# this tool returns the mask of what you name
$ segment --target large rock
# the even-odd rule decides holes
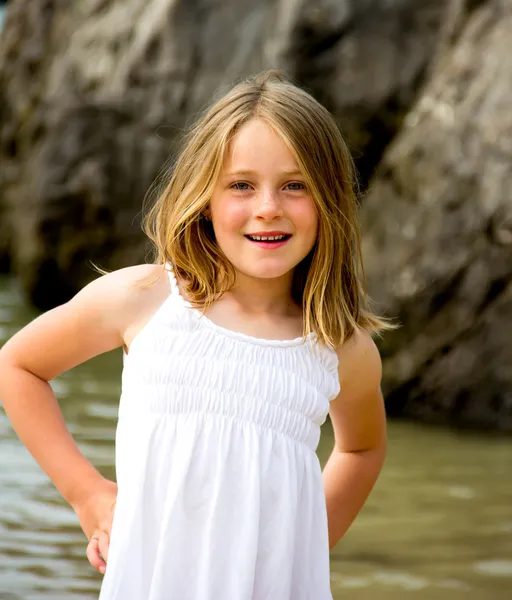
[[[430,420],[447,420],[462,425],[480,425],[512,431],[512,11],[512,0],[495,0],[474,13],[459,42],[444,57],[417,104],[405,120],[404,127],[384,157],[372,189],[363,205],[364,249],[371,292],[389,314],[398,316],[403,326],[383,341],[385,388],[390,413],[410,415]]]
[[[6,23],[0,39],[0,160],[0,254],[21,278],[35,305],[45,309],[65,300],[93,276],[88,259],[112,269],[144,259],[145,247],[139,226],[140,203],[184,127],[215,93],[239,77],[269,67],[280,67],[309,89],[333,111],[346,133],[365,179],[369,176],[413,100],[432,56],[436,55],[438,29],[448,13],[446,0],[282,0],[271,3],[252,0],[87,0],[15,0],[9,4]]]

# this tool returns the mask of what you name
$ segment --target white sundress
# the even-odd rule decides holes
[[[339,392],[337,353],[315,342],[316,335],[290,340],[266,340],[221,328],[190,305],[180,294],[175,277],[169,269],[170,294],[134,340],[123,364],[122,389],[116,435],[116,466],[118,494],[111,535],[108,563],[99,600],[331,600],[327,519],[320,464],[316,454],[321,425],[326,419],[330,402]]]

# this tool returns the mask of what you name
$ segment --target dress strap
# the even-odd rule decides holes
[[[171,295],[175,296],[180,302],[186,306],[189,306],[189,303],[183,297],[179,288],[175,274],[170,263],[166,263],[165,266],[168,272],[171,290]]]
[[[171,290],[171,294],[176,295],[180,295],[180,293],[176,278],[174,272],[170,263],[165,263],[165,267],[168,273],[168,275],[170,283]]]

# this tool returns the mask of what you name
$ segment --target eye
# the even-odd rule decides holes
[[[291,191],[298,191],[305,190],[306,188],[305,184],[301,182],[291,182],[286,185],[286,187],[289,187]]]
[[[230,189],[233,189],[237,191],[246,191],[249,189],[250,185],[244,182],[234,182],[230,187]]]

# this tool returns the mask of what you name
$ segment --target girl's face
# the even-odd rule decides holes
[[[253,119],[240,128],[230,144],[220,177],[214,189],[210,204],[211,218],[217,242],[223,252],[236,270],[247,276],[257,278],[278,278],[292,274],[294,267],[305,258],[314,246],[318,228],[318,218],[314,201],[305,184],[305,180],[292,153],[277,133],[261,120]],[[278,238],[282,241],[259,241],[252,236]]]

